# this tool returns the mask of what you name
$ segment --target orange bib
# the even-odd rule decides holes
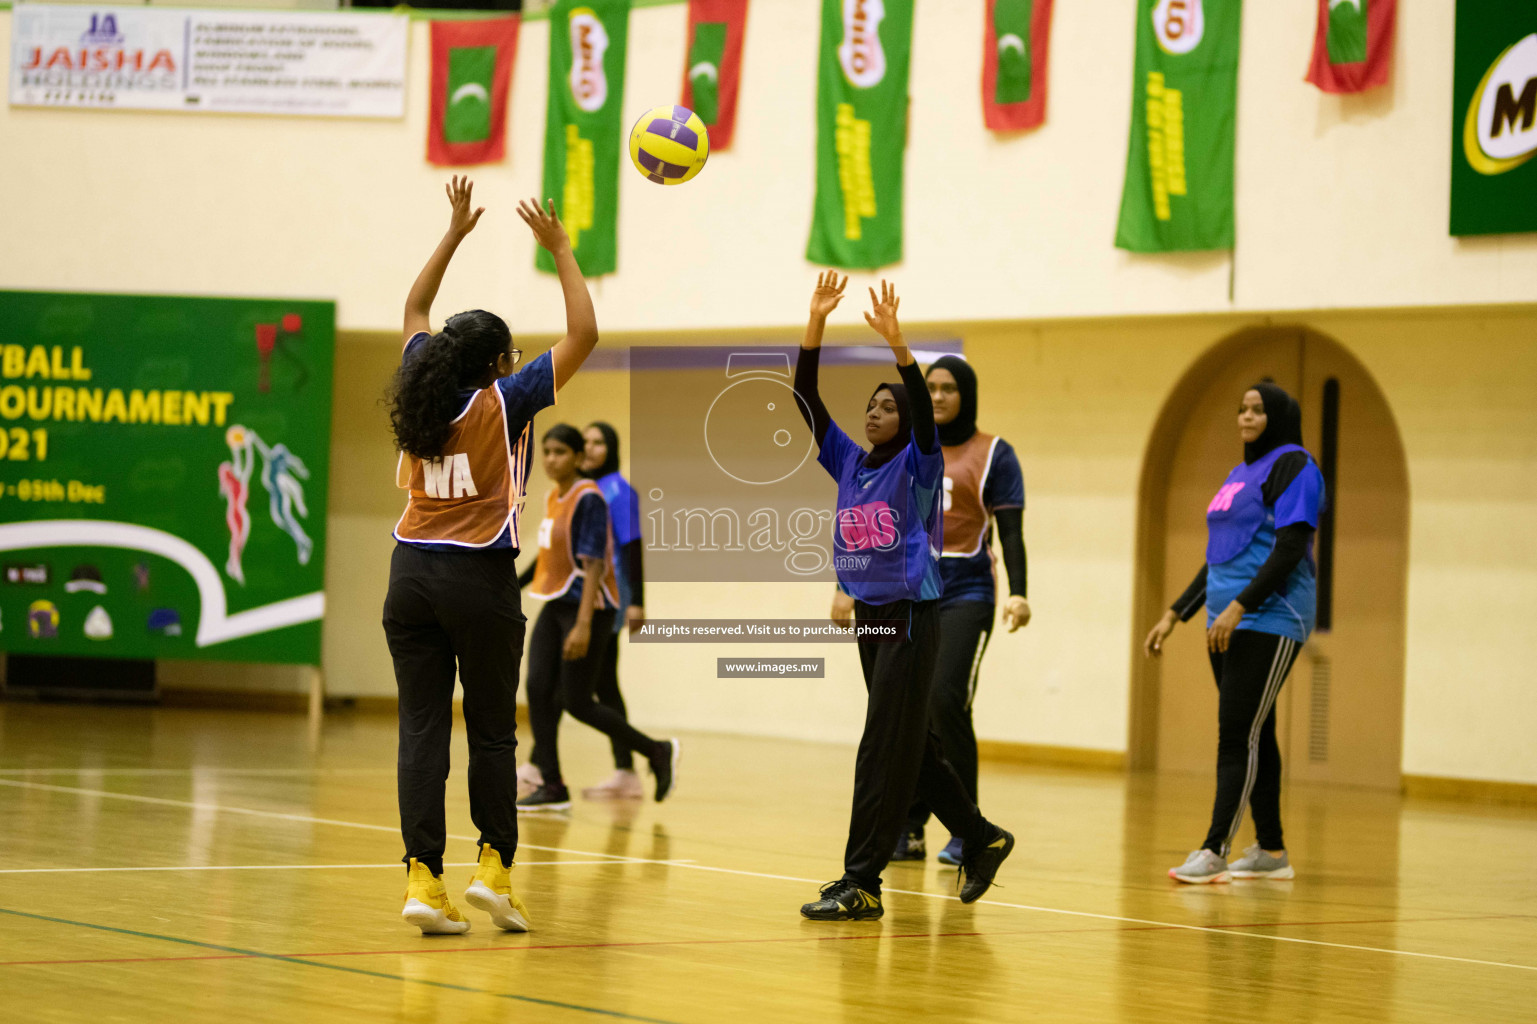
[[[944,557],[973,557],[983,550],[988,534],[990,515],[983,502],[983,495],[998,439],[978,431],[959,445],[942,447],[945,466],[944,489]]]
[[[549,600],[566,594],[577,579],[585,575],[575,555],[572,523],[577,506],[585,495],[594,494],[603,501],[602,492],[594,481],[581,478],[563,496],[552,489],[546,497],[546,516],[540,525],[538,537],[538,557],[533,580],[527,592],[529,596],[541,600]],[[602,565],[602,578],[598,581],[600,586],[599,608],[618,608],[618,594],[612,562],[614,542],[610,523]]]

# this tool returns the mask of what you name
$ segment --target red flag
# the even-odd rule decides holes
[[[1049,40],[1052,0],[988,0],[986,7],[982,93],[985,126],[994,131],[1010,131],[1036,128],[1044,122],[1047,94]]]
[[[481,21],[432,21],[431,26],[431,68],[427,157],[430,163],[445,166],[498,162],[505,158],[506,109],[520,21],[517,16]]]
[[[734,131],[748,0],[690,0],[686,60],[681,104],[699,115],[708,128],[710,150],[714,152],[729,147]]]
[[[1310,68],[1305,79],[1326,93],[1350,93],[1363,91],[1386,83],[1390,71],[1396,13],[1396,0],[1318,0],[1317,24]]]

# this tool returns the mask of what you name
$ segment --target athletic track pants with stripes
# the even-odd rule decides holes
[[[1275,700],[1302,646],[1297,641],[1278,635],[1250,630],[1233,631],[1227,652],[1209,654],[1219,690],[1219,729],[1216,794],[1210,828],[1203,847],[1227,858],[1242,821],[1246,803],[1252,811],[1258,844],[1267,851],[1284,849],[1280,807],[1282,761],[1276,738]]]

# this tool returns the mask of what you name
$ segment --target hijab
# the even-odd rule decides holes
[[[949,372],[954,379],[959,393],[960,407],[954,419],[947,423],[936,426],[941,446],[955,446],[963,443],[976,433],[977,403],[977,378],[974,370],[961,356],[947,355],[935,361],[929,368],[929,374],[936,369],[943,369]]]
[[[875,446],[868,454],[863,464],[866,469],[874,469],[888,462],[905,449],[911,440],[911,417],[905,385],[898,383],[881,383],[871,395],[872,400],[883,390],[890,392],[897,407],[899,418],[897,429],[893,436],[884,442]]]
[[[595,428],[603,435],[605,444],[606,458],[602,464],[586,474],[593,478],[599,479],[618,472],[620,467],[620,458],[619,441],[617,433],[611,425],[603,421],[596,421],[590,424],[590,428]]]
[[[1272,381],[1266,379],[1250,387],[1260,394],[1267,419],[1267,425],[1259,437],[1244,446],[1244,464],[1251,464],[1282,445],[1302,445],[1301,412],[1298,402]]]

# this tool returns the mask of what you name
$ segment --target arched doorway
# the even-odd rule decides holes
[[[1278,734],[1288,779],[1393,788],[1400,784],[1409,481],[1402,446],[1388,403],[1365,368],[1337,342],[1305,327],[1253,327],[1228,338],[1197,360],[1170,394],[1151,436],[1140,483],[1130,753],[1133,768],[1211,772],[1215,748],[1217,697],[1204,647],[1201,614],[1175,632],[1161,661],[1148,661],[1140,651],[1144,633],[1188,582],[1204,561],[1204,508],[1240,454],[1236,425],[1236,404],[1247,385],[1268,376],[1299,398],[1304,411],[1304,440],[1330,480],[1330,508],[1314,542],[1319,570],[1319,628],[1305,647],[1277,703]]]

